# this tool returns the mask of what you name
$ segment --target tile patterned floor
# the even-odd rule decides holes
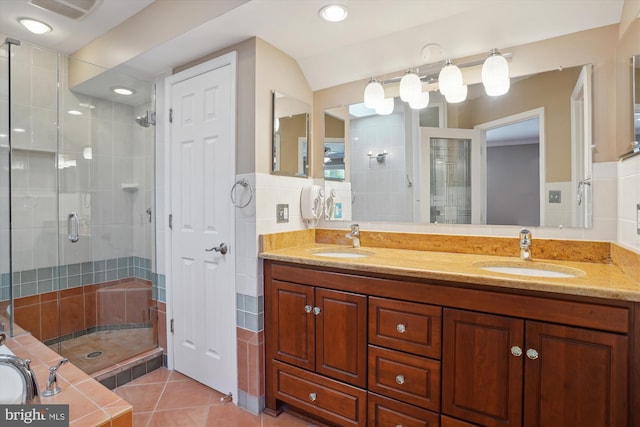
[[[284,412],[276,419],[265,414],[254,415],[238,407],[232,403],[225,403],[220,401],[222,394],[199,383],[175,371],[161,368],[118,388],[113,391],[132,405],[134,412],[134,427],[175,427],[179,426],[192,427],[324,427],[324,425],[304,418],[295,414]]]

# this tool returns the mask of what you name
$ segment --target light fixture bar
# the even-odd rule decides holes
[[[426,74],[420,73],[419,76],[420,80],[427,83],[437,83],[439,72],[445,64],[446,60],[417,67],[416,68],[421,71],[426,68]],[[482,65],[487,58],[480,59],[463,63],[455,63],[456,66],[461,69]],[[382,81],[377,81],[384,85],[388,84],[399,83],[404,75],[404,74]],[[514,55],[511,53],[505,53],[501,55],[508,60]]]

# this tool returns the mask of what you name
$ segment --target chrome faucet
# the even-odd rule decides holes
[[[348,239],[352,239],[353,247],[356,248],[360,247],[360,238],[359,224],[351,224],[351,231],[344,236]]]
[[[57,383],[57,371],[61,365],[68,362],[68,358],[62,358],[58,363],[58,364],[49,368],[49,373],[46,390],[42,393],[43,397],[50,397],[54,395],[59,393],[61,390]]]
[[[40,400],[37,381],[34,373],[30,366],[31,361],[28,359],[22,359],[14,355],[8,354],[0,354],[0,365],[3,364],[7,365],[17,371],[23,379],[23,391],[21,397],[21,404],[39,404]]]
[[[530,248],[532,241],[532,235],[530,231],[526,229],[522,229],[519,234],[520,258],[521,260],[528,261],[532,260]]]

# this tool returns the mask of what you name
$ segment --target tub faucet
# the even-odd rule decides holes
[[[530,261],[532,260],[530,248],[532,240],[532,235],[530,231],[526,229],[522,229],[520,232],[519,237],[520,255],[520,259],[526,261]]]
[[[344,236],[348,239],[351,239],[353,244],[353,248],[357,248],[360,247],[360,238],[359,224],[351,224],[351,231]]]
[[[40,400],[38,386],[35,374],[30,366],[31,361],[28,359],[22,359],[14,355],[8,354],[0,354],[0,365],[4,364],[8,365],[18,372],[22,378],[24,387],[21,396],[21,404],[39,404]]]
[[[43,393],[43,397],[50,397],[54,395],[59,393],[61,390],[57,383],[57,371],[61,365],[68,362],[68,358],[62,358],[58,363],[58,364],[49,368],[49,373],[46,390]]]

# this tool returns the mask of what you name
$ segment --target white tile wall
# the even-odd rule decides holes
[[[637,232],[637,213],[636,207],[640,202],[640,155],[636,156],[618,163],[618,213],[617,242],[625,246],[640,252],[640,236]]]

